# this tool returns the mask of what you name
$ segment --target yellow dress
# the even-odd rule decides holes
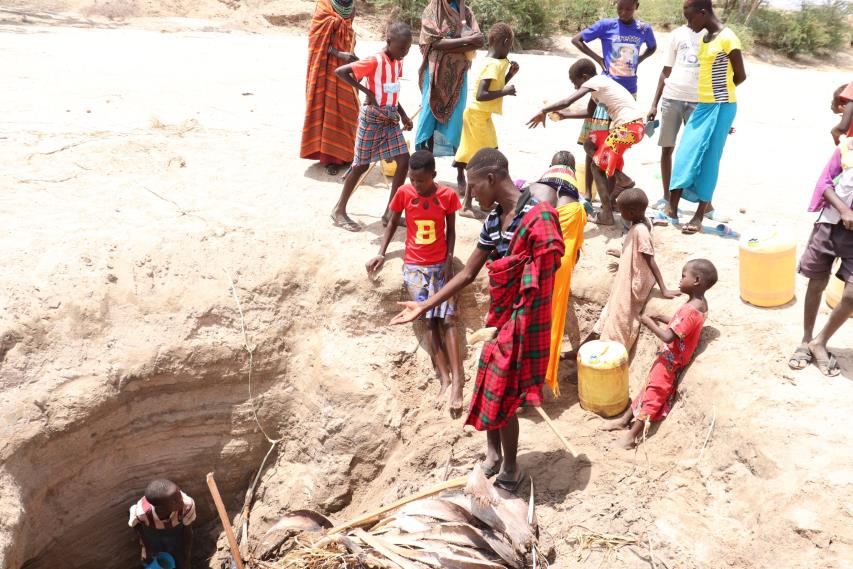
[[[550,353],[546,376],[546,384],[556,396],[560,394],[557,375],[560,357],[560,349],[563,336],[570,292],[572,273],[576,263],[578,253],[583,243],[584,237],[584,228],[587,217],[582,204],[576,202],[563,205],[557,208],[560,220],[561,231],[564,239],[565,251],[560,267],[555,275],[554,286],[552,296],[552,320]]]
[[[486,57],[484,66],[473,85],[473,93],[469,93],[468,104],[463,114],[463,127],[460,144],[455,157],[455,163],[467,164],[476,152],[483,148],[497,148],[498,144],[496,131],[492,118],[492,114],[502,114],[502,97],[489,101],[477,101],[476,95],[480,82],[485,79],[490,80],[488,91],[493,92],[503,90],[506,84],[505,79],[511,63],[506,59],[496,59]]]

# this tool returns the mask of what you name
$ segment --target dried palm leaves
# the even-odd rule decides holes
[[[309,569],[337,569],[343,567],[365,567],[403,569],[445,568],[450,569],[499,569],[507,567],[522,569],[530,564],[528,560],[537,543],[535,518],[528,518],[528,506],[523,500],[492,486],[478,465],[467,478],[464,489],[452,488],[431,495],[429,491],[417,494],[412,501],[402,500],[394,504],[394,509],[383,508],[380,515],[370,514],[338,528],[330,529],[324,518],[302,512],[292,514],[282,519],[264,538],[256,551],[258,560],[249,564],[260,569],[304,568]],[[282,531],[289,532],[288,538],[281,540]],[[462,486],[460,481],[443,486]]]

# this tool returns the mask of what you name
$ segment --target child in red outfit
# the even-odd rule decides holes
[[[378,255],[365,264],[369,275],[381,269],[387,250],[403,212],[405,211],[406,237],[403,271],[404,283],[413,301],[424,302],[442,289],[451,276],[455,235],[455,217],[462,204],[453,189],[435,183],[435,161],[431,151],[419,150],[410,157],[409,176],[412,183],[400,187],[390,203],[391,220],[386,228]],[[449,409],[452,418],[458,418],[462,412],[462,394],[464,379],[455,328],[450,319],[456,311],[452,301],[447,301],[427,311],[423,316],[431,333],[431,346],[433,357],[441,379],[441,388],[434,405],[437,409],[443,406],[447,391],[451,385]]]
[[[705,259],[690,260],[684,267],[679,287],[681,292],[689,295],[689,300],[676,313],[664,328],[649,316],[643,315],[640,321],[664,342],[656,356],[644,387],[623,415],[608,426],[606,430],[618,430],[630,428],[618,444],[623,448],[629,449],[634,447],[647,421],[662,421],[670,411],[675,394],[679,375],[690,361],[697,346],[708,309],[704,293],[717,282],[717,271],[713,264]]]

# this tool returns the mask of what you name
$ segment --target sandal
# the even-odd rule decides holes
[[[494,465],[490,467],[485,467],[481,465],[484,474],[487,478],[491,478],[497,475],[500,471],[502,464],[502,459]]]
[[[819,369],[822,374],[827,377],[834,377],[839,375],[841,371],[836,358],[832,353],[828,352],[827,353],[829,357],[826,359],[821,359],[815,358],[814,363]]]
[[[331,176],[335,176],[339,171],[339,165],[333,164],[329,164],[325,166],[325,170],[327,174]]]
[[[334,216],[330,216],[334,226],[339,227],[351,232],[360,232],[362,228],[358,223],[350,219],[346,218],[343,220],[337,220]]]
[[[517,480],[496,478],[493,485],[514,494],[518,489],[527,476],[525,470],[520,470],[519,474],[519,478]]]
[[[806,368],[813,360],[813,356],[807,345],[802,345],[797,347],[787,363],[792,370],[801,370]]]
[[[686,235],[692,235],[701,232],[701,226],[698,226],[692,223],[688,223],[682,226],[682,233]]]

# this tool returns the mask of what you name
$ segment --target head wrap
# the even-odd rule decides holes
[[[571,168],[561,165],[557,165],[549,168],[540,178],[537,182],[552,187],[559,195],[564,194],[569,196],[576,200],[579,200],[579,193],[577,187],[577,183],[574,172]]]

